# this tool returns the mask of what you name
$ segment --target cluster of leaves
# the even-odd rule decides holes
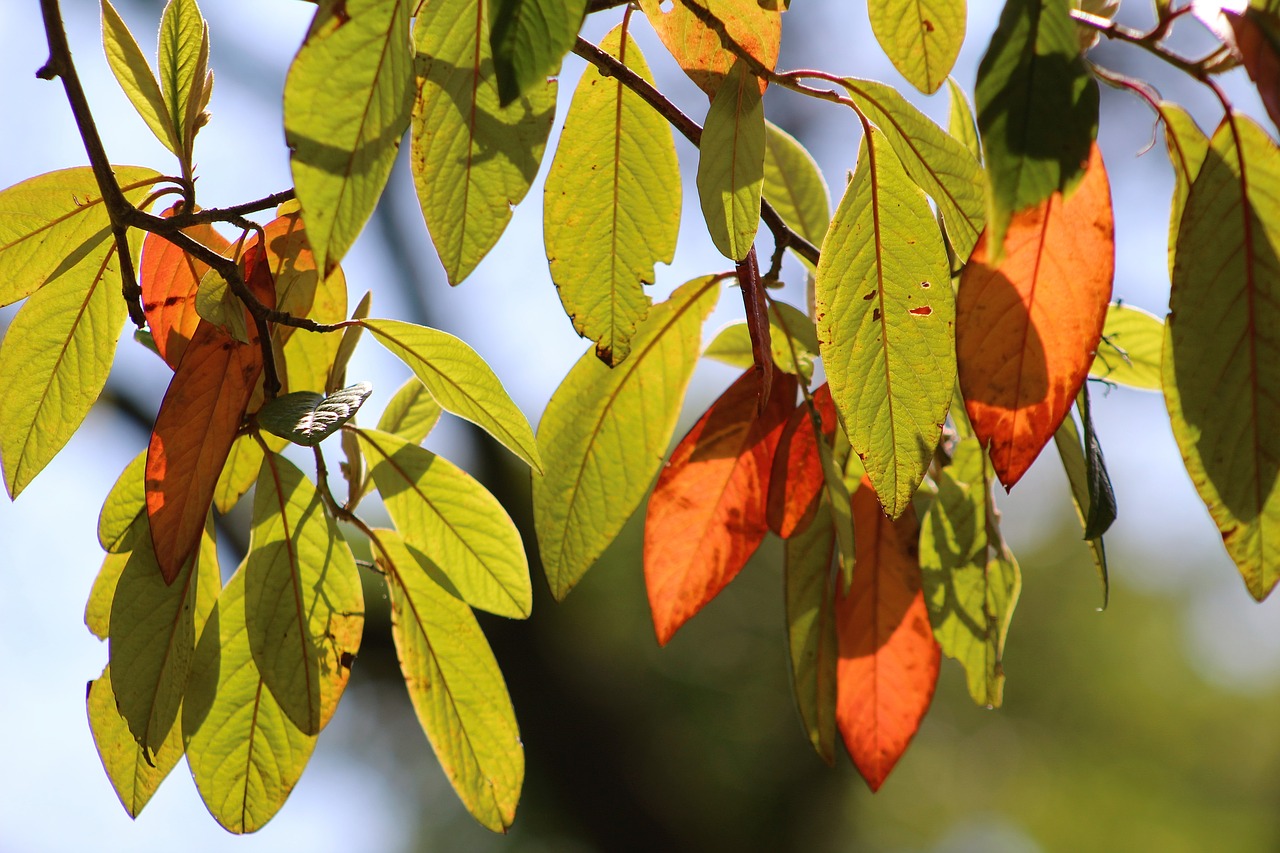
[[[232,832],[256,830],[282,806],[340,698],[361,643],[362,581],[347,535],[366,540],[391,603],[394,639],[413,704],[446,773],[473,816],[496,831],[511,825],[523,778],[523,751],[504,681],[470,608],[527,618],[533,596],[523,542],[505,510],[482,485],[420,444],[445,410],[479,425],[531,467],[534,521],[545,576],[556,598],[567,596],[647,497],[643,566],[658,641],[664,644],[736,576],[770,531],[786,541],[784,594],[794,689],[804,729],[819,755],[834,762],[837,734],[872,789],[882,784],[928,711],[943,654],[960,662],[976,703],[1001,704],[1004,642],[1022,581],[999,527],[993,487],[1013,488],[1051,439],[1057,445],[1106,596],[1105,532],[1116,509],[1091,415],[1086,377],[1163,392],[1183,458],[1251,592],[1261,600],[1279,580],[1276,410],[1277,152],[1268,133],[1223,100],[1224,119],[1211,137],[1145,85],[1091,65],[1083,57],[1098,31],[1155,53],[1208,85],[1240,55],[1271,106],[1276,94],[1275,10],[1260,6],[1228,19],[1228,49],[1193,63],[1163,46],[1181,10],[1157,3],[1157,29],[1141,35],[1062,0],[1008,0],[978,74],[974,110],[949,74],[964,38],[964,1],[871,3],[872,31],[904,77],[927,95],[947,86],[952,110],[944,131],[887,84],[813,71],[775,72],[784,10],[765,0],[641,0],[639,9],[710,104],[701,127],[657,91],[630,29],[632,9],[598,47],[577,37],[586,14],[619,5],[578,0],[324,0],[284,86],[285,129],[295,188],[237,209],[201,211],[195,201],[193,148],[211,92],[208,29],[194,0],[170,0],[161,22],[157,74],[108,0],[102,0],[104,45],[112,70],[144,121],[180,162],[181,176],[105,163],[61,33],[56,0],[43,0],[52,56],[42,75],[63,78],[93,165],[38,176],[0,193],[0,306],[27,299],[0,344],[0,381],[11,396],[0,416],[0,464],[15,499],[76,431],[103,387],[126,321],[174,372],[148,443],[106,498],[98,528],[106,557],[85,613],[90,630],[109,642],[109,665],[88,691],[90,722],[106,769],[129,814],[136,814],[184,753],[210,813]],[[587,60],[546,177],[543,234],[552,277],[576,330],[593,343],[552,395],[536,437],[493,373],[467,344],[441,331],[369,315],[369,294],[349,314],[341,260],[374,210],[406,129],[421,210],[450,282],[460,284],[495,245],[540,168],[556,104],[555,74],[570,49]],[[1108,176],[1096,143],[1099,79],[1134,90],[1158,113],[1177,178],[1171,221],[1169,321],[1111,302],[1114,234]],[[769,85],[849,108],[864,129],[854,171],[833,216],[824,179],[801,144],[765,119],[762,95]],[[657,305],[644,289],[674,256],[682,190],[672,127],[700,147],[696,187],[710,238],[734,267],[688,281]],[[347,384],[346,366],[364,330],[413,372],[371,430],[355,424],[369,384]],[[693,369],[702,355],[744,368],[664,461]],[[214,521],[253,491],[248,557],[223,585]],[[729,279],[739,284],[745,315],[702,348],[702,327]],[[811,298],[803,311],[772,296],[788,248],[801,259]],[[356,510],[376,490],[396,529],[372,529]],[[324,448],[338,444],[345,501],[332,494]],[[289,443],[312,450],[314,479],[281,453]],[[762,219],[773,241],[770,268],[762,275],[756,245]],[[181,197],[161,215],[146,213],[170,193]],[[243,217],[277,207],[266,226]]]

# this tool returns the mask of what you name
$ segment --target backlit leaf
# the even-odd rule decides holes
[[[347,325],[342,331],[340,341],[336,349],[324,388],[327,392],[346,386],[346,370],[363,333],[363,325]],[[351,319],[362,320],[368,317],[371,305],[372,291],[366,291],[353,311]]]
[[[541,559],[554,597],[561,601],[594,563],[642,501],[662,463],[676,424],[682,399],[698,357],[702,324],[719,299],[720,278],[706,277],[687,282],[664,303],[654,306],[637,330],[630,358],[612,370],[589,353],[580,358],[554,393],[541,419],[538,438],[544,454],[546,474],[533,479],[533,509]]]
[[[966,14],[966,0],[887,0],[868,4],[871,26],[876,39],[899,72],[914,86],[925,94],[932,94],[939,88],[952,69],[965,36]]]
[[[1067,415],[1054,435],[1055,444],[1068,478],[1076,514],[1083,530],[1087,530],[1088,520],[1091,510],[1089,483],[1089,469],[1086,459],[1084,443],[1073,417]],[[1106,607],[1109,600],[1109,574],[1104,539],[1100,536],[1086,540],[1095,569],[1102,587],[1102,608]]]
[[[263,452],[261,446],[252,434],[244,434],[236,437],[232,444],[214,490],[213,505],[221,513],[226,514],[256,482],[263,460]],[[273,436],[267,436],[274,441],[279,441]]]
[[[1140,309],[1119,303],[1113,303],[1108,306],[1101,338],[1093,364],[1089,371],[1091,376],[1128,387],[1156,391],[1161,390],[1161,355],[1164,333],[1162,320]]]
[[[784,372],[803,377],[807,380],[812,377],[814,359],[818,352],[816,330],[812,320],[789,304],[771,301],[769,310],[770,342],[773,363]],[[755,363],[748,327],[746,321],[738,321],[727,325],[718,332],[704,352],[703,356],[743,369],[750,367]]]
[[[782,538],[787,539],[808,527],[813,519],[824,491],[825,479],[820,444],[825,443],[829,447],[834,437],[838,422],[828,385],[824,383],[812,393],[813,407],[804,402],[792,412],[780,436],[769,481],[767,516],[770,529]],[[821,424],[820,431],[815,422],[815,415]]]
[[[85,610],[85,624],[92,634],[102,640],[106,640],[109,636],[110,614],[117,583],[131,556],[131,550],[107,554],[94,581]],[[141,531],[145,534],[145,528]]]
[[[996,261],[988,230],[962,274],[957,297],[957,349],[960,384],[974,430],[989,453],[996,471],[1007,490],[1015,485],[1063,421],[1093,362],[1111,294],[1114,263],[1114,235],[1109,183],[1101,157],[1096,148],[1085,181],[1065,202],[1058,192],[1039,205],[1016,214],[1009,223],[1002,260]]]
[[[849,439],[892,518],[908,509],[937,445],[952,393],[955,371],[954,322],[955,310],[945,247],[924,194],[913,184],[881,132],[873,127],[861,152],[857,168],[824,241],[816,286],[816,311],[819,342],[833,398]]]
[[[587,9],[587,0],[490,0],[494,3],[490,18],[491,27],[490,40],[498,89],[502,105],[506,106],[522,95],[544,84],[547,77],[558,73],[563,58],[573,46]]]
[[[712,241],[720,252],[735,262],[744,260],[753,244],[759,224],[765,142],[765,126],[763,105],[756,82],[744,63],[739,62],[731,68],[713,100],[704,125],[700,146],[697,184],[702,210]]]
[[[556,82],[535,83],[506,108],[500,107],[497,79],[490,47],[489,26],[492,0],[427,0],[417,14],[413,35],[417,56],[417,96],[413,106],[411,163],[416,190],[426,224],[451,285],[463,281],[498,240],[511,217],[512,209],[524,198],[538,170],[555,111]]]
[[[144,477],[146,455],[144,450],[134,458],[121,474],[104,501],[98,521],[98,541],[105,551],[113,553],[132,551],[133,525],[139,514],[145,510]]]
[[[982,163],[981,141],[977,131],[971,104],[965,92],[954,79],[949,77],[947,81],[949,98],[949,110],[948,133],[966,146],[976,162]]]
[[[298,391],[278,397],[266,404],[258,413],[258,421],[261,426],[276,435],[303,446],[315,446],[335,432],[355,415],[372,391],[372,385],[365,381],[327,395],[318,392]]]
[[[658,643],[664,646],[679,628],[712,600],[739,572],[759,546],[767,531],[766,505],[774,453],[783,427],[794,406],[796,381],[779,372],[773,380],[775,386],[763,412],[758,411],[759,373],[751,368],[717,399],[675,448],[650,497],[645,518],[643,555],[646,586]]]
[[[155,75],[137,42],[118,13],[108,0],[101,0],[104,51],[113,74],[135,109],[160,142],[177,156],[182,149]]]
[[[394,434],[412,444],[420,444],[439,420],[443,410],[416,376],[406,381],[390,400],[378,422],[377,430]]]
[[[180,146],[178,156],[187,162],[192,149],[194,132],[199,128],[193,123],[193,101],[208,100],[202,88],[207,83],[209,41],[208,29],[195,0],[170,0],[166,6],[161,21],[158,50],[158,61],[160,85],[168,112],[170,125],[175,129]],[[194,108],[197,113],[203,104]]]
[[[108,665],[99,678],[89,684],[87,700],[89,724],[100,759],[118,798],[130,817],[136,818],[163,781],[181,759],[183,752],[181,726],[172,725],[162,745],[152,755],[139,747],[118,709]]]
[[[641,286],[653,283],[655,262],[670,263],[674,256],[681,209],[681,181],[671,128],[655,110],[618,81],[589,65],[575,92],[556,154],[547,177],[544,195],[543,231],[551,273],[564,306],[579,334],[596,342],[598,356],[612,366],[626,359],[636,325],[649,310],[650,299]],[[630,37],[620,45],[620,28],[614,28],[599,46],[651,84],[653,79],[637,45]]]
[[[765,156],[763,178],[763,193],[786,223],[816,246],[820,246],[831,218],[830,200],[827,186],[819,168],[807,150],[794,138],[770,122],[766,122]]]
[[[773,70],[778,59],[781,35],[781,15],[779,10],[767,8],[754,0],[677,0],[669,5],[659,0],[641,0],[640,5],[659,37],[681,67],[698,86],[710,96],[714,95],[735,62],[735,55],[724,48],[720,35],[705,24],[687,8],[687,3],[696,2],[711,13],[712,17],[723,24],[731,38],[765,66]],[[758,79],[758,85],[762,94],[767,83]]]
[[[785,600],[787,618],[788,644],[793,690],[802,721],[811,743],[822,759],[832,766],[835,759],[835,736],[836,678],[838,654],[834,607],[839,574],[835,570],[835,535],[832,526],[824,523],[811,525],[786,542],[784,562]]]
[[[1168,257],[1169,271],[1172,276],[1178,242],[1178,233],[1188,194],[1208,152],[1209,139],[1186,110],[1176,104],[1161,102],[1159,111],[1163,124],[1167,151],[1174,169],[1175,185],[1171,207],[1168,246]]]

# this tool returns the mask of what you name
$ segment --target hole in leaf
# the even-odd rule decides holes
[[[932,307],[925,305],[927,306],[920,306],[915,308],[909,309],[909,313],[916,316],[927,316],[932,314]]]

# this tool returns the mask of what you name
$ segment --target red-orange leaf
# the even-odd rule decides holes
[[[781,434],[770,477],[767,510],[768,525],[773,532],[785,539],[806,528],[817,511],[825,479],[810,407],[802,404],[792,413]],[[821,421],[822,433],[830,443],[837,425],[837,416],[828,385],[824,383],[813,392],[812,399]]]
[[[781,35],[781,12],[764,8],[757,0],[676,0],[669,11],[662,12],[660,0],[642,0],[641,7],[663,43],[692,80],[709,95],[713,96],[736,59],[734,54],[724,48],[720,36],[687,7],[686,3],[695,2],[709,11],[711,19],[721,22],[734,41],[769,69],[774,69],[778,59]],[[759,83],[762,94],[767,84],[762,79]]]
[[[885,516],[867,478],[851,497],[856,541],[856,559],[850,590],[837,598],[836,613],[839,649],[836,722],[852,760],[873,791],[877,791],[908,746],[930,704],[938,676],[941,653],[930,626],[917,555],[918,521],[911,509],[894,521]]]
[[[142,292],[144,312],[158,352],[170,367],[176,369],[200,321],[195,306],[196,293],[202,278],[209,269],[207,265],[191,257],[159,234],[149,233],[144,240],[139,267],[139,282]],[[183,230],[188,236],[219,253],[225,253],[230,243],[210,225],[200,225]],[[173,214],[178,204],[163,213],[166,218]]]
[[[796,379],[775,369],[771,398],[763,413],[758,413],[759,374],[752,368],[742,375],[708,410],[681,441],[660,476],[647,508],[644,544],[645,578],[657,639],[664,646],[679,627],[700,610],[733,579],[760,544],[768,528],[765,517],[769,475],[780,432],[795,404]]]
[[[200,320],[162,402],[148,448],[145,476],[146,506],[158,565],[167,582],[171,583],[198,544],[219,476],[262,369],[262,357],[254,324],[247,320],[251,341],[242,345],[215,324]],[[261,250],[255,247],[245,253],[247,282],[259,299],[274,306],[274,286]]]
[[[1108,178],[1096,144],[1083,182],[1065,201],[1058,192],[1037,206],[1013,214],[1005,240],[1005,257],[996,265],[992,261],[985,231],[963,273],[957,296],[956,345],[960,385],[974,430],[984,446],[990,445],[990,458],[1002,483],[1009,489],[1019,480],[1060,425],[1086,377],[1098,344],[1112,290],[1114,263],[1114,228]]]

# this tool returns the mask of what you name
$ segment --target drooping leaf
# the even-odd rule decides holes
[[[327,724],[338,704],[350,674],[350,662],[359,650],[364,620],[364,600],[359,576],[350,550],[316,490],[303,473],[283,457],[273,453],[265,457],[255,492],[250,544],[245,567],[245,616],[251,653],[262,680],[288,718],[305,734],[316,734]]]
[[[257,480],[263,459],[262,447],[252,434],[244,434],[236,437],[231,446],[215,487],[213,497],[213,506],[222,514],[228,513]],[[279,441],[273,436],[266,436],[273,441]]]
[[[763,104],[756,80],[740,60],[730,69],[712,102],[702,133],[696,182],[702,210],[712,241],[721,253],[735,262],[744,260],[753,245],[759,222],[764,171],[765,127]]]
[[[1164,334],[1163,321],[1143,310],[1119,302],[1108,306],[1101,338],[1094,361],[1089,372],[1091,376],[1113,383],[1139,389],[1157,391],[1161,390],[1161,355]]]
[[[770,340],[773,363],[784,372],[810,379],[813,371],[813,359],[819,354],[816,330],[812,320],[789,304],[771,301],[769,310]],[[755,364],[750,335],[745,321],[738,321],[722,327],[702,355],[729,365],[745,369]]]
[[[997,29],[978,70],[975,97],[990,186],[989,251],[994,260],[1002,257],[1006,231],[1014,214],[1044,203],[1055,192],[1069,196],[1085,172],[1098,123],[1098,86],[1082,60],[1074,21],[1070,17],[1071,0],[1010,0],[1004,7]]]
[[[731,38],[767,68],[774,69],[778,58],[781,36],[781,10],[764,6],[753,0],[678,0],[668,6],[660,0],[641,0],[640,5],[659,37],[681,67],[702,90],[713,97],[736,60],[735,55],[724,47],[720,35],[686,6],[693,1],[710,12],[712,18],[722,24]],[[761,93],[766,87],[765,81],[757,80]]]
[[[439,330],[395,320],[372,319],[361,322],[381,344],[410,367],[442,408],[479,426],[537,471],[543,471],[538,445],[531,427],[488,364],[462,340]]]
[[[842,583],[846,585],[851,582],[856,554],[851,506],[851,483],[856,490],[856,482],[846,477],[846,470],[851,466],[861,467],[854,460],[858,458],[853,452],[843,429],[836,429],[832,447],[825,442],[817,442],[824,482],[823,490],[826,496],[830,519],[836,535],[836,543],[842,577]]]
[[[939,672],[940,650],[930,626],[917,556],[918,523],[912,510],[893,521],[885,516],[868,480],[852,496],[857,555],[852,583],[847,592],[836,596],[836,616],[839,640],[836,722],[854,764],[873,791],[879,789],[908,746],[930,704]]]
[[[112,553],[128,552],[133,549],[133,525],[139,514],[145,510],[144,483],[145,461],[146,455],[144,451],[137,455],[123,471],[104,500],[98,521],[98,541],[105,551]]]
[[[966,0],[887,0],[868,4],[871,27],[878,42],[899,72],[914,86],[925,94],[933,94],[942,84],[953,67],[964,39],[966,23]]]
[[[179,155],[182,149],[154,72],[134,37],[121,17],[108,0],[101,0],[103,44],[109,67],[133,106],[159,141],[175,155]]]
[[[406,381],[390,400],[376,426],[379,431],[391,433],[413,444],[421,443],[439,420],[443,411],[420,380],[415,376]]]
[[[1036,207],[1017,213],[1009,223],[1002,260],[996,261],[988,230],[961,276],[957,299],[956,345],[960,384],[971,423],[1007,490],[1017,483],[1065,417],[1093,362],[1111,294],[1114,263],[1114,230],[1109,184],[1102,158],[1096,147],[1084,182],[1065,202],[1058,192]]]
[[[1074,507],[1082,529],[1087,531],[1088,520],[1092,509],[1090,500],[1089,471],[1084,443],[1073,417],[1066,416],[1054,435],[1055,444],[1068,478]],[[1104,539],[1100,535],[1095,538],[1085,538],[1102,588],[1102,608],[1105,609],[1109,601],[1109,574]]]
[[[573,46],[587,10],[587,0],[491,0],[493,8],[490,14],[491,31],[489,37],[500,102],[504,108],[521,96],[544,85],[547,77],[558,73],[563,58]]]
[[[158,50],[158,61],[160,85],[171,125],[175,130],[180,147],[175,153],[186,163],[190,162],[195,132],[200,125],[194,120],[209,98],[205,86],[211,86],[211,77],[207,69],[209,49],[208,27],[202,16],[195,0],[170,0],[162,14]]]
[[[679,628],[711,601],[739,572],[762,542],[768,529],[766,514],[769,480],[779,436],[795,404],[796,380],[780,373],[773,378],[776,386],[763,412],[758,409],[759,373],[750,368],[715,401],[677,446],[660,475],[648,503],[644,529],[644,575],[658,643],[664,646]]]
[[[1085,452],[1087,491],[1089,499],[1089,510],[1085,514],[1084,535],[1086,539],[1100,538],[1114,522],[1117,516],[1116,501],[1100,445],[1093,425],[1087,382],[1077,396],[1076,405],[1081,417],[1082,435]]]
[[[1159,111],[1163,124],[1167,151],[1174,169],[1175,187],[1171,207],[1168,246],[1168,264],[1171,277],[1173,271],[1178,240],[1178,233],[1188,194],[1208,152],[1209,139],[1186,110],[1176,104],[1161,102]]]
[[[830,524],[812,524],[789,539],[785,546],[784,579],[789,658],[794,695],[807,736],[821,758],[832,766],[835,760],[835,719],[838,648],[834,609],[839,575],[835,570],[835,533]]]
[[[766,122],[765,153],[763,179],[763,194],[787,224],[816,246],[820,246],[831,218],[830,198],[826,183],[816,163],[806,149],[794,138],[770,122]],[[806,265],[810,265],[806,259],[802,259]]]
[[[433,578],[434,568],[420,553],[416,553],[393,531],[375,531],[382,550],[374,549],[377,562],[387,575],[394,642],[416,714],[448,779],[470,813],[485,827],[500,832],[511,825],[523,783],[524,757],[515,716],[502,674],[486,640],[470,609],[438,584]]]
[[[332,362],[324,388],[327,392],[346,386],[346,372],[348,365],[363,332],[363,325],[355,324],[344,328]],[[371,305],[372,291],[366,291],[353,311],[350,319],[361,320],[368,318]]]
[[[163,781],[177,764],[183,753],[181,726],[173,725],[161,746],[151,754],[138,746],[117,706],[108,664],[99,678],[90,683],[86,702],[89,724],[100,759],[119,800],[131,818],[136,818]]]
[[[120,577],[131,556],[131,550],[107,554],[94,581],[86,606],[84,619],[86,626],[92,634],[102,640],[106,640],[109,636],[110,614],[116,587]]]
[[[620,82],[589,65],[576,90],[544,188],[543,231],[551,275],[564,306],[579,334],[596,342],[598,356],[612,366],[626,359],[636,324],[645,316],[651,303],[641,286],[654,283],[654,263],[673,261],[681,209],[681,181],[671,128],[657,112]],[[640,50],[630,35],[621,43],[621,28],[614,28],[599,45],[648,82],[654,82]]]
[[[182,709],[182,734],[191,773],[205,805],[218,823],[232,833],[249,833],[261,828],[282,806],[298,780],[314,748],[316,736],[303,734],[290,720],[263,681],[250,648],[249,632],[245,623],[246,572],[242,566],[223,589],[201,635]]]
[[[983,161],[981,142],[976,125],[971,104],[965,92],[954,79],[949,77],[948,81],[949,107],[948,133],[963,144],[980,165]]]
[[[556,83],[552,80],[531,86],[522,97],[506,107],[500,107],[497,79],[490,45],[489,24],[492,0],[427,0],[417,14],[413,36],[417,57],[417,96],[413,106],[411,167],[424,219],[451,285],[463,281],[498,240],[511,217],[512,209],[524,198],[538,170],[555,111]]]
[[[1278,150],[1272,140],[1253,121],[1232,112],[1218,128],[1189,195],[1179,231],[1163,357],[1164,391],[1173,431],[1193,483],[1222,534],[1225,547],[1240,570],[1251,594],[1261,601],[1280,580],[1280,491],[1277,487],[1280,433],[1280,402],[1273,390],[1280,386],[1280,316],[1276,316],[1280,298],[1280,263],[1275,254],[1280,238]]]
[[[306,217],[308,236],[318,269],[327,275],[346,253],[372,213],[388,177],[403,133],[409,125],[413,93],[413,53],[409,38],[410,0],[346,0],[320,5],[301,49],[293,60],[284,88],[285,131],[297,196]]]
[[[258,413],[258,422],[265,429],[296,444],[307,446],[315,446],[335,432],[355,415],[373,390],[369,382],[362,382],[328,395],[316,392],[298,391],[278,397],[266,404]]]
[[[825,479],[820,443],[832,443],[837,426],[837,416],[828,386],[826,382],[812,393],[812,407],[804,402],[792,412],[780,436],[769,481],[767,516],[769,528],[784,540],[807,528],[813,520],[824,491]]]
[[[881,132],[873,126],[861,151],[857,168],[824,241],[816,286],[816,312],[820,347],[835,404],[850,440],[892,518],[907,510],[939,440],[953,388],[955,372],[954,322],[955,310],[945,246],[923,193],[913,184]]]
[[[532,588],[528,565],[519,531],[495,497],[476,481],[447,460],[392,434],[361,429],[358,434],[373,479],[392,519],[409,547],[418,551],[439,570],[460,599],[475,607],[510,618],[526,618],[531,614]]]
[[[594,563],[641,502],[661,464],[675,428],[681,402],[699,354],[702,324],[719,299],[719,278],[705,277],[686,283],[665,302],[654,306],[637,330],[630,358],[612,370],[588,352],[575,364],[551,398],[540,422],[538,438],[545,457],[545,476],[533,478],[533,509],[541,559],[554,597],[561,601]]]

